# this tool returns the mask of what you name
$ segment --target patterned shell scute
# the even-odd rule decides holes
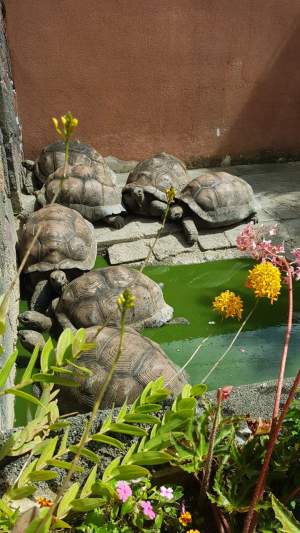
[[[83,165],[79,165],[69,166],[66,179],[63,178],[63,166],[56,170],[53,174],[49,176],[46,186],[46,199],[49,204],[55,195],[57,195],[57,202],[70,206],[78,204],[87,205],[92,207],[97,206],[99,211],[102,206],[103,217],[108,215],[117,214],[124,210],[121,204],[121,194],[115,185],[108,167],[105,162],[97,170],[91,166]]]
[[[25,272],[48,271],[59,269],[73,269],[88,270],[94,266],[97,252],[97,247],[92,224],[84,219],[78,212],[58,204],[52,204],[41,209],[33,213],[28,219],[21,229],[20,244],[20,254],[22,260],[30,246],[35,235],[39,232],[26,263]]]
[[[146,160],[140,162],[129,175],[123,191],[129,190],[135,187],[142,187],[145,191],[150,193],[161,200],[166,200],[165,195],[165,190],[173,186],[179,193],[188,182],[188,178],[186,170],[185,164],[174,156],[164,153],[160,153]]]
[[[225,172],[216,172],[201,175],[189,182],[180,195],[180,199],[203,221],[210,225],[218,225],[222,224],[227,225],[233,224],[243,220],[248,217],[256,211],[254,194],[250,185],[243,179]]]
[[[65,156],[65,144],[62,140],[45,147],[41,152],[35,163],[34,170],[35,175],[41,183],[45,183],[49,175],[56,171],[60,167],[64,166]],[[69,143],[69,165],[86,165],[96,170],[101,176],[104,166],[107,165],[102,156],[91,146],[76,140]],[[111,175],[112,179],[115,179],[115,175],[108,167],[108,171]]]
[[[158,344],[143,336],[130,327],[126,327],[125,332],[122,353],[111,381],[104,397],[102,407],[121,406],[126,399],[128,403],[132,403],[150,381],[155,380],[162,376],[165,384],[173,394],[178,394],[186,383],[186,375],[167,357]],[[117,353],[119,345],[120,332],[118,327],[105,327],[98,334],[97,327],[86,329],[88,342],[96,342],[96,348],[80,356],[78,363],[92,370],[93,374],[90,378],[85,376],[76,377],[81,383],[80,388],[74,387],[71,392],[79,403],[79,405],[86,409],[92,405],[99,389],[106,377]]]
[[[157,284],[145,275],[133,269],[123,266],[113,266],[104,268],[86,273],[70,282],[64,290],[56,309],[57,315],[64,313],[76,328],[85,327],[107,323],[114,325],[120,324],[120,313],[117,306],[117,299],[125,288],[129,288],[135,297],[135,306],[126,312],[126,323],[133,325],[143,325],[166,309],[170,309],[170,319],[172,315],[172,308],[165,303],[161,289]]]

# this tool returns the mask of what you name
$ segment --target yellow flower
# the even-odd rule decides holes
[[[260,298],[264,297],[268,298],[271,302],[271,304],[278,299],[280,293],[281,287],[281,277],[280,270],[270,262],[264,262],[255,266],[249,273],[246,286],[254,290],[255,296]]]
[[[58,119],[54,117],[52,119],[55,129],[59,136],[61,136],[67,142],[70,138],[72,134],[74,129],[77,127],[78,123],[78,119],[74,117],[70,111],[63,116],[61,118],[61,122],[63,127],[64,128],[60,129]]]
[[[179,522],[184,526],[186,526],[192,522],[192,518],[191,513],[187,511],[187,512],[182,513],[179,519]]]
[[[120,295],[118,299],[117,300],[117,304],[120,309],[122,308],[127,309],[134,307],[135,303],[135,298],[134,296],[129,289],[125,289]]]
[[[201,532],[197,529],[191,529],[186,532],[187,533],[199,533]]]
[[[225,317],[226,318],[237,317],[239,321],[242,317],[243,309],[243,302],[240,296],[236,295],[233,291],[225,290],[220,295],[215,298],[212,305],[213,309]]]
[[[167,200],[169,204],[174,202],[175,197],[177,192],[175,188],[172,186],[171,185],[170,189],[166,189],[165,192],[167,199]]]
[[[49,499],[45,497],[39,497],[35,499],[37,500],[36,501],[40,507],[51,507],[53,504],[52,500]]]

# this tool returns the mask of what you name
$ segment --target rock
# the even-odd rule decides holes
[[[204,250],[212,250],[226,248],[230,247],[230,243],[222,230],[208,230],[205,232],[199,231],[198,242],[200,249]]]
[[[114,156],[110,155],[104,158],[109,166],[114,172],[119,173],[124,173],[129,172],[135,168],[138,163],[138,161],[132,160],[121,160]]]
[[[156,244],[154,250],[154,255],[157,260],[161,261],[169,257],[173,256],[177,256],[177,254],[185,253],[189,253],[197,249],[197,245],[191,245],[187,244],[184,238],[180,235],[167,235],[160,238]]]
[[[149,252],[149,247],[145,241],[142,240],[132,243],[116,244],[110,247],[108,251],[109,261],[111,265],[115,265],[125,263],[129,263],[142,260],[146,258]]]

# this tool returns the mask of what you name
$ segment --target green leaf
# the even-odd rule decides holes
[[[34,482],[41,481],[45,481],[55,479],[58,475],[58,473],[53,471],[47,470],[38,470],[40,471],[33,472],[28,475],[28,478],[32,481],[36,481]]]
[[[121,516],[125,516],[133,511],[134,507],[134,500],[132,496],[131,496],[122,504],[121,511]]]
[[[5,362],[3,366],[0,371],[0,388],[5,386],[7,380],[14,365],[17,358],[18,352],[16,349],[8,358]]]
[[[156,465],[165,463],[170,462],[173,458],[173,456],[163,451],[151,451],[147,452],[144,452],[133,454],[131,458],[130,462],[136,465]]]
[[[97,442],[110,445],[120,449],[124,449],[124,446],[122,442],[115,438],[110,436],[99,433],[98,433],[91,436],[91,439]]]
[[[156,412],[160,411],[161,407],[161,405],[159,404],[145,404],[134,407],[134,410],[131,409],[130,413],[143,413]]]
[[[78,512],[87,512],[91,510],[93,510],[97,507],[98,507],[103,503],[103,499],[101,498],[79,498],[81,499],[77,499],[73,500],[72,505],[72,509]]]
[[[32,375],[32,379],[35,381],[43,383],[48,383],[66,386],[74,387],[79,387],[80,383],[74,380],[68,379],[61,376],[40,373]]]
[[[93,485],[92,487],[92,491],[93,495],[104,497],[107,499],[111,499],[115,497],[115,492],[111,484],[109,483],[104,482],[98,479]]]
[[[12,394],[25,400],[35,404],[43,407],[43,405],[38,398],[30,394],[18,389],[14,389],[13,388],[9,389],[6,389],[5,394]]]
[[[67,442],[70,428],[69,424],[65,429],[60,445],[57,456],[58,455],[59,456],[66,452],[67,448]]]
[[[300,533],[300,524],[295,518],[291,511],[289,511],[272,493],[271,497],[272,507],[274,511],[275,515],[277,519],[281,524],[283,528],[284,533]]]
[[[5,333],[6,325],[6,318],[8,311],[9,302],[10,298],[10,293],[9,291],[6,293],[1,295],[0,298],[0,335],[2,335]]]
[[[44,448],[38,460],[36,465],[36,469],[38,470],[45,465],[46,465],[47,461],[51,459],[53,457],[56,447],[58,439],[58,435],[48,441],[47,445]]]
[[[89,475],[81,491],[80,497],[82,498],[86,498],[87,497],[91,494],[92,490],[92,486],[93,486],[96,480],[97,472],[97,465],[95,465],[91,470]]]
[[[71,462],[66,461],[57,459],[52,459],[48,461],[47,460],[47,465],[66,470],[70,470],[72,466]],[[74,469],[74,471],[80,473],[84,471],[84,468],[76,465]]]
[[[121,460],[121,457],[116,457],[115,459],[111,461],[104,471],[102,475],[102,481],[105,482],[112,478],[111,473],[118,467]]]
[[[32,495],[36,491],[36,487],[33,485],[26,485],[26,486],[15,488],[14,487],[10,489],[9,490],[7,494],[8,494],[11,499],[15,500],[27,497]]]
[[[160,422],[160,418],[146,414],[140,414],[130,414],[126,415],[124,421],[130,423],[153,424],[156,424]]]
[[[82,350],[82,346],[85,342],[86,338],[86,332],[84,328],[80,328],[76,333],[74,336],[72,344],[72,352],[73,358],[76,358],[80,354]]]
[[[101,462],[101,458],[94,452],[93,451],[86,448],[83,448],[80,453],[80,456],[82,456],[97,464],[98,464]],[[69,448],[70,451],[75,454],[77,453],[79,447],[76,445],[71,445]]]
[[[147,431],[141,428],[136,426],[132,426],[128,424],[122,423],[114,423],[110,426],[109,430],[110,432],[114,432],[122,434],[126,434],[136,436],[142,436],[147,435]]]
[[[56,361],[58,366],[62,366],[63,364],[66,353],[71,346],[73,341],[73,334],[70,328],[66,328],[62,333],[59,338],[58,341],[56,348]]]
[[[126,414],[127,412],[127,403],[125,400],[125,402],[120,409],[119,413],[116,419],[116,422],[119,423],[123,422]]]
[[[89,376],[93,375],[93,371],[83,366],[78,365],[71,361],[67,359],[66,361],[69,365],[70,366],[74,367],[74,368],[82,373],[87,375]],[[68,371],[71,372],[72,374],[72,371]]]
[[[63,520],[59,519],[56,519],[54,524],[52,525],[52,529],[60,529],[64,531],[66,529],[72,529],[72,526]]]
[[[65,517],[71,508],[72,503],[74,499],[75,499],[79,489],[80,485],[77,481],[71,485],[62,498],[58,506],[56,516],[60,519]]]
[[[26,528],[24,533],[35,533],[39,530],[39,533],[48,533],[51,524],[52,518],[51,514],[47,519],[46,517],[49,513],[49,509],[47,508],[41,508],[39,511],[39,517],[33,520],[30,525]],[[43,527],[41,527],[42,522],[43,523]]]
[[[207,391],[207,385],[203,384],[195,384],[197,385],[193,385],[190,392],[191,396],[195,396],[200,397],[204,395]]]
[[[30,380],[32,373],[33,370],[39,354],[39,345],[35,347],[31,356],[28,364],[23,374],[21,384],[29,380]]]
[[[141,466],[135,465],[121,465],[123,466],[118,466],[114,469],[111,471],[109,479],[120,480],[131,480],[133,479],[149,477],[150,475],[150,471],[145,468]]]
[[[51,371],[61,374],[66,374],[73,375],[73,374],[72,370],[66,369],[68,368],[60,367],[59,367],[51,365],[50,368]]]
[[[70,426],[69,422],[57,422],[55,423],[50,425],[49,428],[50,430],[57,431],[55,430],[66,428]]]
[[[49,368],[49,364],[50,356],[55,353],[54,352],[54,347],[52,339],[49,337],[43,348],[40,359],[40,361],[42,373],[47,373]]]

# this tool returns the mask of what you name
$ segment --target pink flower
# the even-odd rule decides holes
[[[160,489],[160,495],[168,500],[171,500],[173,497],[173,489],[170,487],[161,486]]]
[[[141,500],[140,503],[140,505],[142,509],[145,516],[150,519],[154,519],[156,515],[152,507],[152,504],[148,501]]]
[[[116,491],[119,498],[123,503],[127,501],[128,498],[132,495],[132,491],[130,485],[125,481],[118,481],[116,485]]]
[[[217,394],[218,400],[222,401],[228,399],[232,391],[233,387],[231,386],[225,386],[221,388],[219,388]]]

